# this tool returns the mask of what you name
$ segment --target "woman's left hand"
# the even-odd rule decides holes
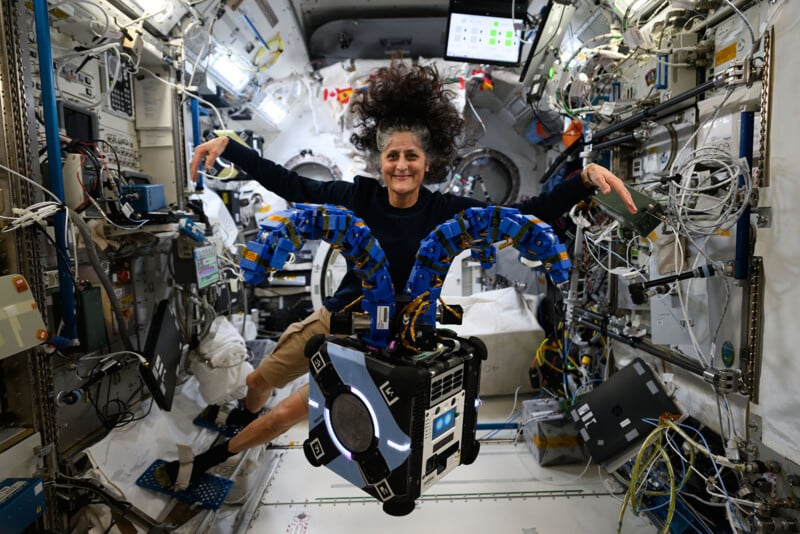
[[[609,194],[613,191],[620,196],[628,211],[632,214],[637,213],[637,209],[629,192],[621,179],[602,166],[594,163],[590,163],[581,172],[581,179],[585,186],[598,188],[602,194]]]

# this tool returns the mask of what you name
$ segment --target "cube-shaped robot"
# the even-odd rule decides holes
[[[383,510],[390,515],[405,515],[413,511],[415,499],[458,465],[472,463],[478,455],[479,443],[475,437],[481,362],[486,358],[486,346],[477,338],[445,337],[437,350],[411,356],[393,356],[390,351],[364,350],[363,345],[353,338],[312,339],[306,349],[311,376],[309,395],[309,437],[304,443],[304,451],[309,462],[316,466],[324,465],[353,484],[383,502]]]

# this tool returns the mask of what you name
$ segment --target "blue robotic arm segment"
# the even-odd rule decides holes
[[[256,240],[249,242],[241,252],[240,266],[243,270],[245,281],[251,284],[260,284],[266,277],[268,272],[280,269],[287,261],[290,253],[297,251],[302,247],[303,241],[297,233],[293,222],[303,213],[295,210],[284,210],[271,215],[262,223]]]
[[[565,246],[561,244],[550,226],[533,216],[521,214],[518,209],[491,206],[484,208],[469,208],[442,224],[421,242],[417,257],[405,289],[411,303],[404,311],[404,322],[424,325],[435,326],[436,314],[436,303],[440,295],[444,277],[456,252],[471,247],[471,256],[481,262],[482,267],[489,268],[496,261],[496,251],[493,243],[500,240],[507,240],[519,250],[520,256],[528,260],[542,261],[541,269],[546,271],[554,283],[560,284],[568,279],[571,266]],[[415,327],[411,324],[411,328],[404,332],[403,337]],[[403,339],[413,345],[414,339]],[[425,309],[420,308],[424,303],[428,303]]]
[[[243,250],[240,265],[244,273],[245,282],[252,284],[261,283],[271,271],[281,269],[288,259],[290,254],[301,249],[305,239],[321,239],[340,249],[345,257],[355,264],[354,272],[362,280],[363,296],[361,307],[370,317],[370,331],[360,336],[366,343],[382,348],[388,344],[390,321],[394,314],[395,307],[394,290],[384,253],[364,222],[347,209],[329,205],[296,204],[293,208],[277,212],[262,222],[256,241],[248,242]]]
[[[532,216],[517,213],[506,217],[500,225],[500,233],[511,238],[521,257],[530,260],[542,261],[542,267],[548,274],[554,283],[559,284],[568,281],[571,265],[565,245],[561,244],[551,227],[542,221]]]

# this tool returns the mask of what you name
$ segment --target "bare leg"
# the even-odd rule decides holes
[[[249,374],[246,379],[247,391],[243,408],[236,407],[229,413],[225,423],[229,428],[238,429],[245,427],[256,419],[258,414],[268,399],[273,389],[271,384],[257,368]]]
[[[299,390],[283,400],[271,411],[262,415],[250,423],[238,434],[229,441],[220,443],[207,451],[195,457],[191,479],[192,483],[196,483],[205,471],[223,462],[230,456],[256,446],[267,443],[308,417],[308,386],[304,386]],[[159,467],[155,473],[155,477],[163,487],[171,487],[176,479],[179,468],[179,461],[173,461]]]
[[[302,388],[282,401],[272,410],[256,419],[230,440],[228,444],[228,452],[237,453],[257,445],[268,443],[301,421],[308,417],[308,397],[307,388]]]
[[[268,399],[272,391],[273,387],[266,380],[260,371],[257,369],[250,372],[246,379],[247,391],[245,402],[245,406],[247,410],[253,413],[258,413]]]

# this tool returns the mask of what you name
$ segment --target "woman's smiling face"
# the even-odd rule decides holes
[[[415,136],[410,132],[395,132],[391,137],[387,145],[381,153],[381,173],[389,192],[390,204],[396,207],[412,207],[416,202],[426,173],[429,169],[425,153]]]

